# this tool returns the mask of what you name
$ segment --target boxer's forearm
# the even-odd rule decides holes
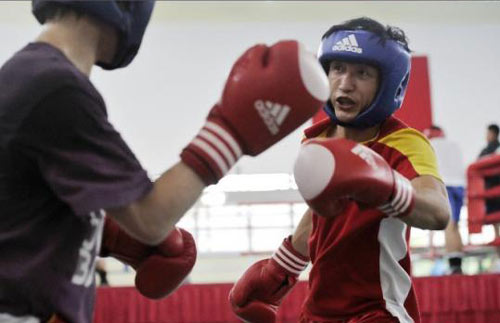
[[[146,244],[155,245],[164,240],[165,238],[190,207],[196,202],[206,185],[201,180],[191,169],[181,162],[179,162],[155,181],[154,186],[150,193],[143,198],[123,208],[106,210],[108,215],[112,217],[132,236],[138,240]]]
[[[311,233],[312,227],[312,212],[309,208],[303,216],[298,226],[292,236],[292,244],[295,250],[307,257],[309,257],[308,246],[308,240]]]
[[[415,190],[415,206],[412,212],[408,215],[401,218],[402,221],[411,226],[423,229],[436,230],[441,230],[445,229],[451,214],[446,189],[443,183],[437,179],[431,176],[421,176],[412,180],[412,185]]]

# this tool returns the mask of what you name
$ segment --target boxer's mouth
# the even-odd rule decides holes
[[[336,100],[337,104],[340,108],[345,109],[352,108],[356,103],[355,101],[348,97],[342,96],[343,97],[338,97]]]

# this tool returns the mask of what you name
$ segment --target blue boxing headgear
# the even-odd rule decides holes
[[[43,13],[44,8],[51,3],[58,3],[73,8],[77,11],[87,14],[104,23],[115,27],[119,32],[119,39],[115,55],[111,63],[100,62],[96,64],[105,69],[113,69],[126,66],[131,62],[137,53],[141,44],[144,33],[150,19],[154,5],[154,0],[128,1],[122,1],[127,4],[127,9],[120,7],[116,0],[97,1],[67,0],[32,0],[32,9],[33,13],[39,22],[43,24],[45,20]]]
[[[326,73],[330,70],[330,61],[335,60],[371,64],[379,69],[380,77],[380,82],[377,93],[372,103],[352,121],[348,123],[344,123],[337,119],[331,100],[328,101],[325,107],[325,111],[335,123],[348,127],[365,128],[370,127],[382,122],[396,111],[402,104],[408,84],[411,64],[410,54],[403,44],[391,39],[381,39],[377,34],[364,30],[340,30],[334,32],[323,39],[318,52],[318,58]]]

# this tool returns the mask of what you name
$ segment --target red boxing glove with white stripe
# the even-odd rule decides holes
[[[263,45],[256,45],[245,52],[234,65],[227,80],[221,99],[210,111],[205,124],[197,135],[181,153],[181,160],[195,171],[206,184],[214,184],[229,171],[242,155],[255,156],[268,148],[298,127],[314,115],[329,97],[329,89],[327,77],[313,54],[307,51],[297,41],[281,41],[270,47]]]
[[[270,259],[261,260],[250,267],[236,283],[230,292],[229,299],[234,313],[245,322],[256,323],[274,323],[276,319],[276,315],[278,307],[284,298],[296,283],[300,274],[308,265],[309,259],[296,251],[291,244],[291,237],[287,237]]]
[[[395,216],[402,217],[411,213],[414,207],[415,193],[409,180],[391,168],[387,162],[378,154],[366,146],[347,139],[314,139],[306,141],[301,148],[294,167],[294,174],[299,191],[310,207],[319,215],[328,217],[336,212],[338,201],[348,199],[356,201],[360,206],[370,208],[377,208],[388,216]]]
[[[190,233],[180,228],[176,228],[158,245],[153,247],[145,244],[132,237],[122,229],[119,226],[112,218],[106,217],[104,226],[102,244],[99,256],[104,257],[112,256],[124,263],[131,265],[136,270],[135,283],[138,291],[146,297],[153,299],[157,299],[165,297],[177,289],[191,271],[196,261],[196,247],[194,239]]]

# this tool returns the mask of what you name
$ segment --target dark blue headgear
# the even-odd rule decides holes
[[[402,104],[408,83],[411,65],[410,54],[401,43],[390,39],[383,40],[377,35],[371,32],[363,30],[340,30],[333,33],[322,40],[318,53],[318,58],[326,73],[330,70],[330,61],[336,60],[371,64],[379,68],[380,80],[378,91],[371,105],[357,116],[353,121],[346,123],[339,121],[336,116],[330,99],[324,109],[333,121],[338,124],[349,127],[366,128],[382,122],[396,111]]]
[[[32,9],[33,13],[39,22],[43,24],[45,19],[42,14],[43,8],[50,3],[60,3],[76,10],[82,12],[116,28],[120,32],[120,37],[115,55],[112,62],[108,63],[100,62],[96,64],[105,69],[113,69],[126,66],[133,60],[139,49],[146,28],[150,19],[154,5],[154,0],[127,1],[128,9],[123,9],[118,5],[116,0],[96,1],[60,0],[32,0]]]

